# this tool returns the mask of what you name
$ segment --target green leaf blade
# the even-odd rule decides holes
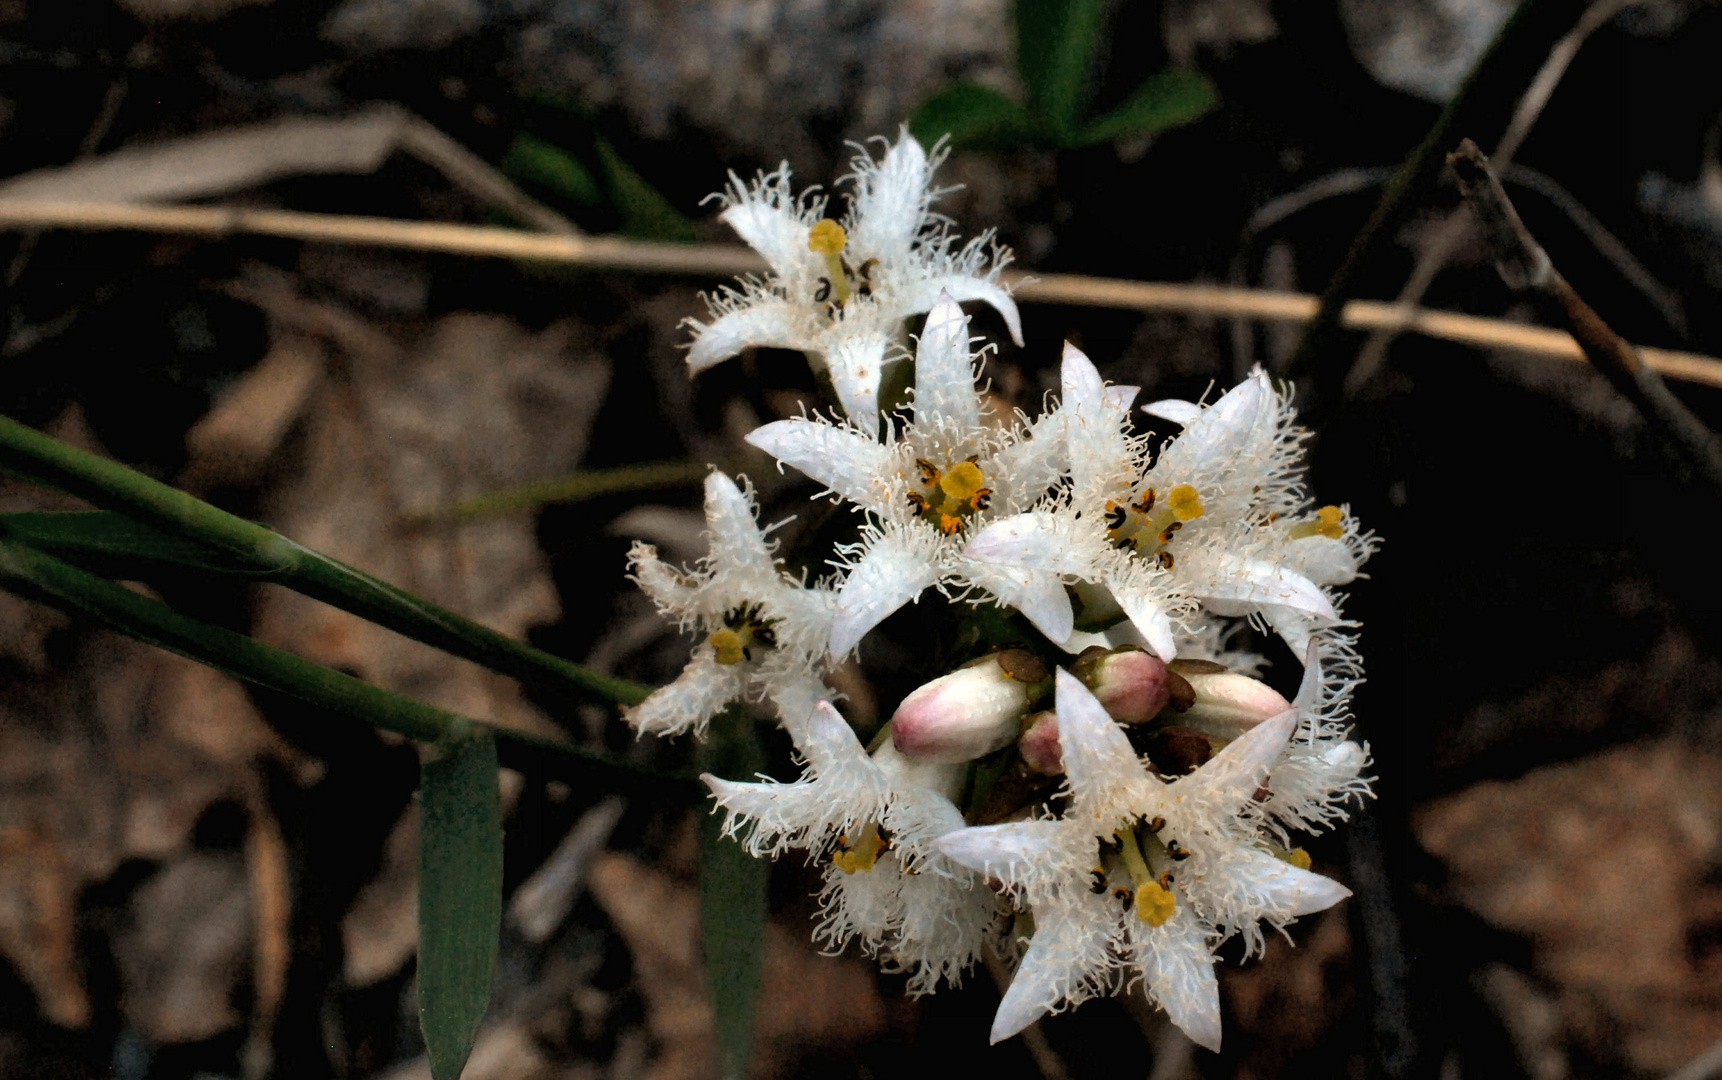
[[[711,994],[720,1061],[718,1075],[724,1080],[747,1080],[762,963],[770,863],[750,855],[738,841],[721,836],[722,814],[706,814],[700,822],[700,876],[701,926],[708,986]],[[752,778],[766,763],[752,718],[729,711],[715,720],[702,764],[717,775]]]
[[[480,729],[471,737],[445,746],[442,756],[426,762],[421,768],[421,803],[418,992],[421,1024],[434,1080],[459,1080],[489,1002],[499,942],[503,864],[500,797],[496,745],[490,731]]]
[[[1015,10],[1018,40],[1017,55],[1019,72],[1029,91],[1033,106],[1045,119],[1059,143],[1067,142],[1075,131],[1085,102],[1089,69],[1095,41],[1101,25],[1103,0],[1017,0]]]
[[[948,136],[953,147],[963,149],[1006,149],[1033,142],[1039,133],[1035,119],[1027,109],[994,88],[971,83],[957,83],[939,91],[919,106],[910,120],[910,132],[926,146],[931,146],[941,138]]]
[[[1077,145],[1087,146],[1136,135],[1152,134],[1193,122],[1219,105],[1218,92],[1210,80],[1200,72],[1188,68],[1168,67],[1148,78],[1118,107],[1087,126],[1076,140]]]
[[[622,214],[622,232],[626,235],[639,238],[677,242],[692,242],[697,236],[692,222],[682,214],[654,187],[630,165],[621,156],[607,140],[599,137],[594,145],[605,173],[605,180],[613,202]]]
[[[0,514],[0,535],[70,560],[107,566],[132,567],[166,564],[214,573],[258,575],[262,572],[218,548],[166,533],[114,511],[32,511]]]
[[[502,170],[511,179],[544,188],[580,206],[593,207],[603,205],[604,195],[597,181],[579,160],[562,148],[525,132],[518,132],[502,160]]]

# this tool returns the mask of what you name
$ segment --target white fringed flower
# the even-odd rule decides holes
[[[1018,309],[997,278],[1011,256],[987,234],[960,245],[947,220],[929,209],[941,192],[930,185],[945,152],[937,148],[931,158],[906,129],[878,161],[865,151],[856,157],[852,173],[839,182],[852,184],[848,211],[840,222],[824,218],[827,199],[810,191],[798,197],[791,191],[788,164],[746,186],[732,172],[730,186],[718,196],[726,208],[720,217],[768,261],[770,272],[765,278],[748,278],[707,298],[712,322],[691,321],[694,333],[687,362],[695,374],[751,346],[768,346],[800,350],[827,370],[846,415],[863,431],[874,430],[880,377],[885,362],[905,344],[904,319],[929,310],[944,292],[960,301],[983,300],[1001,313],[1018,345],[1022,342]]]
[[[870,513],[860,544],[845,551],[847,573],[839,590],[830,643],[832,656],[845,655],[873,626],[932,586],[963,592],[973,587],[1022,612],[1053,641],[1065,641],[1071,634],[1072,609],[1057,570],[1016,568],[966,557],[962,537],[997,517],[1027,511],[1059,477],[1063,468],[1063,417],[1056,410],[1030,425],[996,426],[976,388],[966,316],[948,295],[933,307],[917,347],[913,421],[880,442],[871,429],[805,417],[770,423],[748,435],[747,441],[825,485],[828,490]]]
[[[757,521],[752,498],[725,475],[714,470],[705,481],[705,509],[709,552],[692,574],[661,563],[652,545],[636,542],[628,555],[633,577],[663,613],[677,620],[682,628],[705,635],[681,675],[625,715],[641,734],[677,735],[690,730],[701,735],[711,717],[732,701],[768,699],[786,724],[802,723],[816,699],[828,693],[820,679],[834,608],[834,593],[822,587],[805,585],[783,573]]]
[[[1065,399],[1070,478],[1069,491],[1028,513],[995,521],[973,537],[965,553],[974,559],[1023,570],[1050,571],[1102,586],[1155,652],[1167,660],[1176,655],[1177,624],[1198,605],[1212,615],[1263,615],[1301,655],[1312,631],[1340,621],[1332,598],[1322,586],[1349,582],[1373,541],[1358,535],[1355,520],[1333,506],[1311,512],[1299,481],[1301,436],[1288,400],[1278,395],[1260,369],[1209,408],[1178,402],[1156,402],[1145,410],[1186,425],[1149,466],[1149,440],[1130,435],[1118,388],[1105,388],[1086,356],[1067,345]]]
[[[723,832],[740,838],[756,856],[798,848],[825,862],[821,921],[815,936],[836,951],[856,939],[869,954],[881,956],[890,970],[908,971],[910,993],[929,993],[942,981],[954,985],[978,956],[999,916],[998,898],[971,871],[948,860],[931,848],[932,841],[965,825],[954,802],[963,780],[963,767],[915,763],[899,755],[888,740],[870,757],[830,703],[819,701],[805,724],[788,728],[805,763],[804,774],[794,782],[743,783],[703,776],[727,815]]]
[[[1297,726],[1298,714],[1290,710],[1249,730],[1190,775],[1164,782],[1135,755],[1126,736],[1078,679],[1061,670],[1057,675],[1057,709],[1070,801],[1059,818],[969,828],[948,834],[932,845],[955,861],[1002,883],[1014,899],[1031,910],[1035,932],[992,1026],[993,1041],[1007,1038],[1043,1015],[1141,979],[1175,1024],[1199,1044],[1218,1050],[1220,1038],[1219,1002],[1211,944],[1239,933],[1252,953],[1262,948],[1261,922],[1279,927],[1349,896],[1345,887],[1273,855],[1262,838],[1253,797]]]

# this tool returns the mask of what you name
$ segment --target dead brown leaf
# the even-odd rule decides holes
[[[1555,988],[1565,1037],[1594,1058],[1645,1072],[1666,1072],[1684,1063],[1722,1035],[1722,940],[1722,888],[1713,880],[1722,833],[1722,758],[1673,740],[1620,747],[1583,760],[1537,770],[1513,781],[1484,783],[1422,807],[1413,822],[1420,841],[1450,866],[1453,897],[1496,926],[1527,935],[1534,942],[1537,973]]]
[[[635,963],[635,981],[646,1002],[651,1030],[661,1046],[648,1076],[652,1080],[692,1080],[712,1076],[716,1052],[712,1009],[705,983],[699,941],[699,904],[695,886],[626,854],[608,854],[595,861],[590,876],[592,891],[630,947]],[[791,929],[772,922],[766,929],[752,1072],[755,1077],[774,1077],[790,1073],[801,1050],[814,1047],[858,1044],[878,1035],[886,1024],[886,1011],[869,966],[857,959],[822,956],[814,951],[806,925]]]

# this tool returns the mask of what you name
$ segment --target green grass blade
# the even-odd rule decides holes
[[[489,730],[477,729],[470,736],[442,745],[442,754],[422,765],[419,870],[419,956],[417,974],[420,1019],[434,1080],[457,1080],[467,1060],[489,1001],[499,942],[502,901],[503,851],[496,743]]]
[[[512,179],[546,189],[579,206],[590,207],[600,206],[605,202],[603,192],[597,181],[579,160],[562,148],[525,132],[518,132],[501,163],[502,171]]]
[[[711,992],[719,1054],[718,1075],[724,1080],[744,1080],[747,1076],[761,972],[770,862],[750,855],[736,840],[721,837],[722,814],[708,814],[702,818],[700,833],[701,925],[708,985]],[[713,722],[709,741],[703,749],[702,762],[707,771],[730,778],[750,779],[766,764],[752,718],[730,710]]]
[[[1035,142],[1039,133],[1034,116],[1024,107],[994,88],[971,83],[956,83],[936,93],[917,108],[910,122],[911,133],[926,146],[931,146],[941,138],[948,136],[953,147],[967,149],[1008,149]]]
[[[1102,0],[1017,0],[1015,9],[1018,39],[1018,67],[1036,110],[1043,115],[1059,143],[1068,143],[1074,135],[1085,103],[1088,76],[1095,40],[1101,26]]]
[[[697,237],[693,223],[676,209],[664,196],[627,163],[607,140],[599,137],[594,145],[605,173],[606,182],[612,201],[622,213],[622,231],[625,235],[646,239],[679,242],[691,242]]]

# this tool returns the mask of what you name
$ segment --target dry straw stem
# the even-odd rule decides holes
[[[719,277],[766,271],[765,262],[750,249],[735,245],[654,243],[607,236],[553,235],[493,227],[237,207],[139,205],[112,203],[0,199],[0,228],[25,229],[133,230],[212,236],[255,234],[311,241],[510,258],[612,270]],[[1162,310],[1209,316],[1304,322],[1316,316],[1319,301],[1312,295],[1209,285],[1143,282],[1076,275],[1006,273],[1005,280],[1020,301],[1138,310]],[[1563,360],[1583,361],[1585,353],[1571,335],[1562,331],[1449,312],[1413,308],[1409,315],[1392,302],[1352,300],[1343,307],[1343,326],[1353,329],[1401,328],[1433,338]],[[1644,348],[1638,352],[1649,367],[1668,377],[1722,387],[1722,360],[1699,354]]]
[[[1478,218],[1494,254],[1501,277],[1510,288],[1539,297],[1563,316],[1588,361],[1640,410],[1643,416],[1675,445],[1720,493],[1722,489],[1722,442],[1668,390],[1658,374],[1577,293],[1552,264],[1550,258],[1523,223],[1484,154],[1471,139],[1464,139],[1447,160],[1461,191]]]

